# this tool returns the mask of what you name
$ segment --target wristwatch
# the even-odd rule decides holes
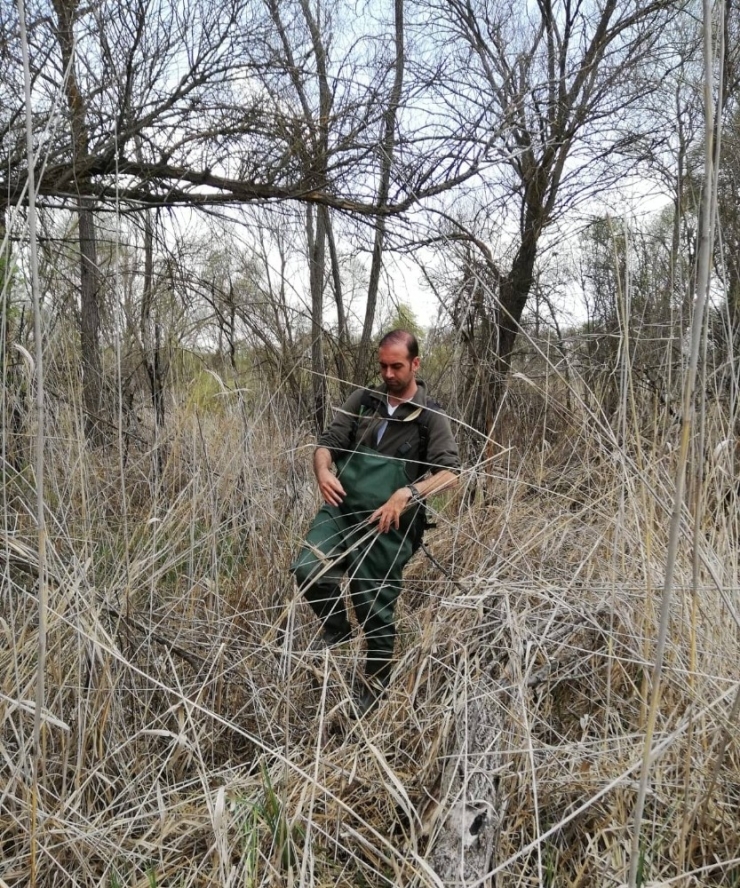
[[[411,493],[411,500],[421,503],[423,500],[422,496],[416,486],[411,484],[405,486]]]

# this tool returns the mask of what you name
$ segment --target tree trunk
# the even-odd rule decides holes
[[[101,414],[103,401],[102,394],[102,371],[100,351],[100,313],[101,277],[97,262],[96,228],[92,209],[80,209],[78,217],[80,256],[80,280],[81,284],[80,329],[81,357],[83,377],[83,399],[86,417],[85,422],[86,436],[92,444],[102,444]]]
[[[307,172],[315,178],[317,188],[326,188],[328,180],[327,166],[329,154],[329,128],[333,99],[333,90],[328,79],[326,50],[321,29],[321,4],[317,5],[315,15],[308,0],[300,0],[300,6],[308,29],[315,58],[319,95],[319,118],[317,122],[311,109],[300,65],[296,64],[286,28],[281,17],[280,4],[275,0],[267,0],[270,14],[277,28],[291,72],[291,78],[302,109],[304,122],[311,134],[311,148],[305,160]],[[319,432],[323,430],[326,417],[326,385],[323,342],[323,298],[327,233],[331,229],[327,208],[314,209],[309,205],[306,210],[306,226],[308,250],[311,300],[312,374],[314,425]]]
[[[504,394],[507,377],[511,369],[511,360],[523,312],[534,281],[533,274],[540,228],[532,225],[522,234],[522,242],[506,275],[500,275],[499,270],[489,257],[485,263],[469,263],[471,279],[468,286],[469,316],[472,320],[472,326],[463,337],[473,365],[467,381],[467,395],[470,406],[468,416],[469,423],[480,435],[489,436]]]
[[[343,290],[339,257],[333,230],[329,209],[323,206],[320,211],[326,214],[326,230],[330,261],[335,303],[337,312],[337,345],[335,351],[335,360],[336,374],[338,378],[342,399],[349,395],[349,380],[347,360],[350,354],[350,345],[349,332],[343,300]]]
[[[533,273],[539,236],[537,231],[530,230],[525,232],[519,249],[513,261],[510,271],[501,279],[499,294],[499,324],[497,340],[497,351],[492,362],[489,383],[488,414],[486,418],[486,429],[489,433],[496,411],[501,401],[507,376],[511,369],[511,360],[517,336],[520,330],[520,322],[533,282]]]
[[[326,418],[326,384],[323,345],[323,291],[325,267],[326,223],[325,214],[320,211],[316,212],[315,220],[313,208],[307,207],[307,238],[309,246],[309,267],[311,302],[311,334],[312,338],[311,353],[312,384],[314,404],[314,426],[319,434],[324,429]]]
[[[397,112],[400,102],[403,84],[405,57],[404,34],[404,0],[395,0],[394,8],[395,24],[395,69],[394,80],[383,122],[384,132],[381,148],[380,180],[377,204],[380,211],[384,210],[388,202],[390,183],[395,147],[395,132]],[[365,316],[354,377],[354,382],[359,385],[366,384],[372,357],[370,344],[374,327],[387,221],[382,211],[377,218]]]
[[[491,776],[501,770],[501,737],[504,731],[495,685],[491,680],[471,681],[465,695],[467,704],[456,713],[453,731],[448,739],[444,767],[440,782],[439,804],[430,857],[430,865],[446,886],[462,886],[476,882],[491,870],[496,842],[504,816],[497,780]]]
[[[97,261],[97,236],[92,201],[79,197],[78,230],[80,254],[80,324],[81,362],[83,377],[83,399],[86,435],[91,443],[98,444],[102,442],[101,411],[103,403],[102,390],[102,366],[100,350],[100,306],[102,281]],[[80,92],[74,62],[74,39],[73,26],[78,4],[64,0],[52,0],[57,20],[57,36],[59,41],[63,66],[67,74],[65,90],[70,119],[73,161],[76,179],[84,174],[84,169],[89,160],[89,139],[85,101]]]
[[[150,393],[154,415],[157,459],[156,463],[157,473],[161,474],[163,460],[161,453],[161,434],[164,429],[166,417],[165,398],[164,399],[166,367],[162,360],[161,326],[154,310],[155,287],[154,282],[154,228],[150,211],[146,211],[144,218],[144,281],[142,297],[141,324],[141,336],[144,355],[143,359],[150,387]]]
[[[498,776],[508,761],[507,737],[512,734],[511,693],[513,667],[519,651],[508,645],[491,648],[489,632],[491,625],[500,625],[505,619],[500,601],[485,605],[480,625],[469,627],[468,650],[472,656],[461,658],[453,686],[447,690],[452,717],[445,722],[450,725],[439,746],[440,772],[429,792],[431,801],[421,817],[430,833],[429,862],[443,884],[450,887],[476,884],[489,888],[497,883],[494,877],[485,877],[493,869],[502,823],[506,821],[507,792],[501,792]],[[486,643],[478,647],[482,627],[486,633]]]

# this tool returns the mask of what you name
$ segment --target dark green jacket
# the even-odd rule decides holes
[[[379,408],[375,413],[362,406],[364,389],[356,390],[336,412],[334,419],[319,439],[318,445],[329,449],[335,462],[361,444],[381,455],[406,460],[406,473],[410,482],[415,481],[428,471],[435,472],[445,469],[457,472],[460,468],[459,452],[447,417],[437,406],[427,409],[427,395],[424,381],[417,380],[417,391],[411,401],[399,405],[392,417],[388,417],[385,386],[368,390],[379,400]],[[413,417],[420,406],[425,413],[428,430],[426,465],[418,464],[420,439],[419,424]],[[378,445],[377,440],[378,429],[386,419],[389,423]],[[356,426],[356,434],[353,441],[353,430]]]

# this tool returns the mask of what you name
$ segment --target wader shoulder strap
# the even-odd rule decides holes
[[[353,418],[349,444],[350,449],[354,447],[356,442],[360,419],[363,416],[369,413],[376,413],[379,409],[382,401],[372,393],[366,390],[363,393],[358,413]]]
[[[424,410],[417,422],[419,429],[419,462],[423,464],[427,464],[427,459],[429,439],[429,420],[427,411]],[[441,404],[428,397],[426,407],[434,411],[441,411]]]

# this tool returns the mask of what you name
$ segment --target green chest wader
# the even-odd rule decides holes
[[[416,549],[416,507],[401,515],[400,528],[373,535],[359,546],[352,546],[368,532],[367,518],[390,497],[393,492],[409,483],[404,460],[380,455],[361,444],[358,449],[337,460],[338,476],[347,494],[339,507],[324,505],[319,511],[307,535],[304,547],[291,567],[306,598],[327,629],[343,637],[349,637],[350,627],[341,597],[341,578],[348,574],[351,600],[358,620],[365,633],[367,652],[367,674],[384,682],[388,680],[395,639],[394,609],[402,586],[402,570]],[[314,581],[327,562],[335,560],[331,568]]]

